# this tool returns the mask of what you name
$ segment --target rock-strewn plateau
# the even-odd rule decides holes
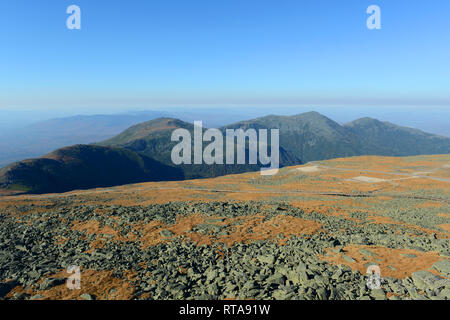
[[[399,158],[383,157],[359,157],[318,162],[302,166],[282,168],[277,175],[269,177],[251,173],[208,179],[171,182],[156,182],[57,194],[0,197],[0,299],[424,299],[450,299],[450,169],[450,155]],[[81,268],[81,289],[69,290],[66,285],[67,268],[73,264]],[[379,266],[381,273],[381,289],[368,289],[366,269],[372,265]]]

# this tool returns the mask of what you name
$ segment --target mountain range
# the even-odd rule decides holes
[[[79,115],[64,117],[59,117],[27,124],[24,118],[24,125],[19,125],[20,121],[16,118],[22,119],[25,115],[18,116],[9,122],[17,124],[11,127],[5,125],[4,118],[8,118],[8,114],[0,111],[0,168],[18,160],[39,157],[59,148],[77,144],[90,144],[111,138],[132,126],[143,122],[162,117],[168,117],[180,119],[187,122],[192,122],[198,119],[203,119],[204,126],[217,128],[226,124],[254,117],[247,113],[234,113],[229,110],[182,110],[174,109],[169,112],[153,110],[141,111],[131,111],[124,113],[110,114]]]
[[[148,181],[175,180],[213,177],[228,174],[259,170],[261,165],[173,165],[170,158],[172,147],[178,143],[170,140],[173,130],[183,128],[193,133],[193,124],[178,119],[163,117],[134,125],[112,138],[91,145],[77,145],[60,149],[40,158],[20,161],[0,169],[0,188],[4,189],[30,193],[64,192],[72,190],[111,186]],[[317,160],[364,155],[403,156],[427,154],[450,154],[450,138],[426,133],[419,130],[403,127],[369,118],[364,118],[342,125],[316,112],[308,112],[292,116],[284,116],[270,115],[221,127],[222,133],[227,129],[280,129],[280,165],[284,166],[301,164]]]

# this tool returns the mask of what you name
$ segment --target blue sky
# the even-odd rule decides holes
[[[372,108],[381,106],[450,108],[450,1],[382,0],[309,0],[141,0],[116,1],[94,0],[1,0],[0,8],[0,110],[107,110],[163,108],[167,106],[279,106],[283,105],[358,106]],[[82,30],[66,29],[66,8],[73,3],[81,7],[82,14]],[[366,7],[375,3],[381,7],[382,30],[368,30],[366,26]]]

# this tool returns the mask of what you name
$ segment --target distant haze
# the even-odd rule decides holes
[[[396,124],[415,128],[432,133],[450,137],[450,107],[431,107],[427,108],[413,107],[326,107],[307,106],[269,107],[246,106],[240,107],[232,106],[230,107],[159,107],[143,108],[134,110],[128,109],[111,109],[106,108],[92,109],[74,109],[26,110],[0,110],[0,133],[14,129],[20,129],[33,124],[50,119],[83,115],[135,115],[144,114],[150,110],[162,112],[170,116],[186,121],[203,120],[207,127],[219,127],[234,122],[270,114],[291,115],[311,111],[317,111],[340,123],[345,123],[363,117],[372,117],[379,120],[392,122]]]

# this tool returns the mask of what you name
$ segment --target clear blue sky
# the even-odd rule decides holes
[[[12,109],[93,108],[101,110],[163,106],[292,105],[387,106],[430,106],[450,109],[450,0],[369,0],[291,0],[130,0],[126,1],[84,0],[1,0],[0,8],[0,110]],[[82,30],[66,29],[66,8],[72,4],[80,5],[82,12]],[[366,29],[366,9],[371,3],[381,6],[382,30]]]

